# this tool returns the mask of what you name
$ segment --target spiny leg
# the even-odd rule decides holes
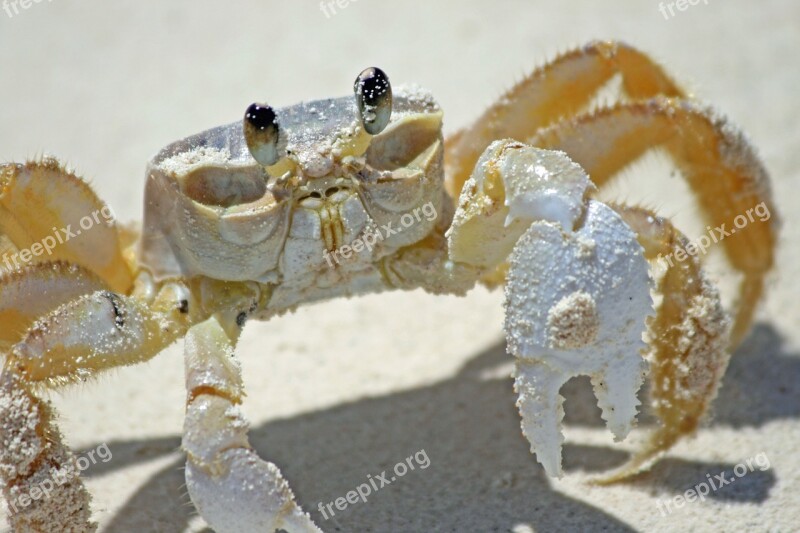
[[[0,453],[0,476],[3,482],[3,494],[9,510],[8,521],[14,532],[49,532],[55,530],[79,533],[96,530],[96,524],[91,522],[90,497],[78,475],[79,469],[74,455],[62,442],[62,437],[54,421],[55,415],[50,404],[36,397],[24,379],[10,372],[3,372],[0,378],[0,435],[3,444]]]
[[[447,189],[452,198],[456,198],[482,152],[492,141],[507,138],[523,141],[531,137],[538,130],[564,117],[575,114],[588,105],[601,87],[617,74],[621,75],[624,93],[632,99],[643,99],[659,95],[681,97],[686,95],[669,77],[660,66],[643,53],[623,43],[603,41],[595,41],[561,56],[534,72],[507,92],[470,127],[448,138],[446,143]]]
[[[12,511],[9,520],[15,531],[49,532],[57,528],[64,531],[94,531],[95,525],[90,522],[89,496],[78,476],[74,456],[63,443],[55,423],[53,409],[34,394],[36,390],[78,380],[84,380],[101,370],[143,361],[155,355],[179,336],[189,320],[171,300],[178,290],[168,285],[155,300],[155,313],[135,299],[103,290],[84,295],[65,303],[34,323],[21,340],[9,350],[0,378],[0,439],[3,445],[0,455],[0,472],[3,482],[3,492]],[[45,485],[53,489],[46,497],[35,500],[26,506],[15,506],[22,495],[32,494]],[[69,483],[53,487],[54,481],[65,475],[69,477]],[[29,294],[29,298],[44,297],[44,294]],[[80,281],[76,274],[73,281]]]
[[[0,275],[0,336],[0,353],[7,353],[15,344],[21,340],[35,320],[44,316],[58,307],[81,296],[107,288],[99,278],[84,268],[63,262],[49,262],[29,265],[17,270]]]
[[[621,106],[553,125],[556,121],[580,110],[613,75],[621,74],[625,93],[632,99],[641,100],[659,95],[667,97],[686,97],[685,93],[646,55],[621,43],[596,42],[564,55],[527,77],[484,113],[473,126],[447,139],[447,189],[452,197],[457,197],[483,149],[493,140],[511,137],[542,147],[564,150],[586,169],[599,186],[645,151],[659,144],[666,144],[690,180],[713,222],[714,232],[724,224],[730,227],[732,218],[751,212],[762,200],[772,208],[766,172],[743,135],[723,119],[689,102],[680,101],[680,105],[664,105],[665,100]],[[736,269],[744,273],[731,343],[734,348],[748,331],[756,305],[763,293],[765,276],[773,262],[776,225],[766,225],[758,234],[734,244],[727,240],[724,246],[728,257]],[[635,110],[631,115],[655,114],[661,117],[644,127],[634,120],[624,129],[620,109]],[[739,199],[756,197],[756,203],[739,202],[732,211],[714,210],[735,196]],[[484,282],[498,284],[508,265],[502,264],[496,272],[486,274]],[[667,125],[675,113],[684,117]],[[614,114],[618,120],[597,120]],[[551,126],[540,134],[536,130]],[[586,127],[590,121],[595,127]]]
[[[94,526],[90,521],[90,497],[79,477],[65,474],[78,472],[75,458],[69,449],[62,444],[62,437],[55,423],[55,414],[49,404],[37,398],[25,380],[14,372],[3,371],[0,381],[0,433],[3,451],[0,457],[0,477],[4,482],[3,491],[10,513],[9,521],[15,531],[48,531],[55,524],[64,523],[67,531],[93,530]],[[16,343],[20,342],[35,320],[60,306],[81,296],[104,288],[102,282],[90,273],[79,267],[63,263],[39,263],[3,275],[0,279],[0,323],[4,324],[0,336],[0,353],[8,353]],[[31,487],[39,487],[46,490],[45,497],[60,502],[54,506],[43,506],[34,512],[25,512],[20,498],[29,496],[27,490]],[[53,475],[60,470],[62,476]]]
[[[666,268],[656,290],[663,298],[656,315],[649,323],[650,399],[655,413],[660,421],[660,426],[650,434],[647,443],[624,465],[597,480],[603,484],[619,481],[650,467],[664,451],[671,447],[678,439],[695,431],[716,395],[730,357],[728,349],[730,322],[722,308],[718,291],[709,281],[702,270],[699,258],[691,257],[686,261],[659,265]],[[664,257],[687,245],[688,240],[666,220],[645,209],[620,206],[613,207],[637,233],[647,259],[654,264]]]
[[[235,315],[226,317],[215,316],[189,330],[186,339],[187,410],[184,430],[183,447],[187,454],[186,483],[193,502],[201,516],[219,533],[271,532],[280,529],[293,533],[320,532],[309,516],[300,509],[288,484],[275,464],[261,460],[250,446],[247,438],[248,424],[239,409],[244,394],[240,367],[233,357],[233,348],[240,331]]]
[[[44,261],[64,261],[85,267],[93,272],[116,292],[127,293],[132,283],[132,273],[123,255],[120,237],[111,212],[84,181],[62,167],[55,159],[46,158],[38,162],[0,165],[0,236],[2,240],[0,266],[8,270],[18,269],[26,264]]]
[[[743,275],[731,339],[731,348],[735,348],[748,331],[756,306],[763,292],[766,275],[773,265],[778,226],[767,173],[751,145],[741,131],[715,112],[691,102],[661,98],[650,101],[619,105],[558,123],[536,134],[530,141],[535,146],[564,151],[587,171],[596,185],[603,186],[623,168],[650,149],[660,146],[667,150],[685,177],[697,198],[715,241],[720,237],[720,242],[732,267]],[[761,221],[736,232],[733,227],[736,217],[751,217],[755,210]]]

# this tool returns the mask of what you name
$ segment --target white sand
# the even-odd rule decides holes
[[[800,334],[798,330],[800,142],[798,92],[800,85],[800,4],[791,0],[703,2],[665,21],[655,0],[530,2],[360,0],[328,19],[314,0],[213,2],[208,0],[143,2],[57,0],[35,4],[11,19],[0,10],[0,160],[21,160],[47,151],[76,165],[123,220],[140,219],[144,162],[162,146],[180,137],[238,118],[251,101],[265,99],[275,105],[348,92],[356,74],[371,63],[384,67],[395,83],[416,82],[433,90],[445,110],[448,132],[466,123],[514,80],[554,53],[596,37],[625,39],[654,54],[701,96],[726,112],[752,136],[773,176],[777,201],[785,222],[775,282],[752,335],[734,357],[711,422],[695,439],[680,444],[650,473],[632,484],[596,489],[584,484],[589,474],[621,463],[634,442],[615,445],[600,421],[585,379],[568,385],[565,478],[546,479],[520,433],[501,332],[501,294],[477,290],[464,299],[432,297],[419,292],[331,302],[267,324],[249,324],[240,350],[249,395],[244,409],[253,422],[252,442],[261,454],[280,464],[303,504],[326,531],[764,531],[800,531]],[[187,503],[178,448],[183,414],[183,371],[180,347],[173,347],[150,364],[112,373],[99,381],[55,396],[68,440],[84,452],[107,442],[114,459],[91,467],[88,484],[95,496],[95,515],[105,531],[202,531],[205,526]],[[619,197],[653,205],[697,236],[693,205],[675,179],[649,180],[649,174],[668,175],[655,163],[640,166],[617,190]],[[316,510],[422,448],[432,462],[325,522]],[[751,473],[707,497],[661,517],[655,503],[673,496],[763,451],[772,468]]]

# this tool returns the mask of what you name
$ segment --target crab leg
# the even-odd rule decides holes
[[[83,268],[62,262],[38,263],[0,276],[0,324],[4,325],[0,333],[0,353],[7,353],[16,343],[20,341],[37,318],[44,316],[61,305],[80,297],[106,288],[104,284],[92,273]]]
[[[107,291],[99,291],[79,298],[60,307],[33,325],[24,339],[13,347],[5,363],[4,370],[13,372],[33,383],[58,384],[87,378],[94,372],[114,367],[136,364],[148,360],[176,339],[180,332],[178,327],[164,327],[163,317],[154,313],[137,300]]]
[[[649,322],[650,348],[648,358],[651,363],[650,402],[661,424],[650,436],[644,447],[635,454],[626,464],[602,477],[599,482],[608,483],[620,480],[646,469],[682,436],[692,433],[698,426],[716,394],[730,358],[728,349],[730,321],[722,308],[718,292],[705,276],[697,257],[690,257],[687,261],[668,266],[658,283],[657,292],[662,295],[662,301],[653,320]],[[614,208],[637,233],[648,260],[655,263],[660,255],[664,256],[687,244],[688,240],[666,220],[645,209],[615,206]]]
[[[518,404],[522,418],[522,428],[537,458],[551,476],[561,475],[561,435],[559,427],[563,413],[559,389],[571,376],[591,375],[595,392],[609,428],[618,440],[624,438],[632,427],[638,404],[637,394],[645,368],[641,354],[646,316],[652,313],[648,267],[634,232],[612,209],[602,203],[585,199],[592,187],[585,172],[563,153],[538,149],[511,141],[499,141],[489,146],[463,189],[448,240],[452,260],[488,268],[507,260],[510,266],[506,284],[506,332],[509,352],[517,358],[515,387],[520,396]]]
[[[687,100],[688,95],[670,79],[661,67],[641,52],[622,43],[597,41],[561,56],[533,73],[510,90],[492,106],[470,127],[448,138],[446,143],[447,189],[452,197],[457,197],[481,153],[492,140],[508,137],[546,148],[563,150],[584,167],[597,185],[602,186],[612,176],[647,150],[661,144],[667,148],[697,195],[714,235],[731,229],[733,219],[763,202],[774,213],[766,172],[747,139],[722,117]],[[774,221],[757,229],[748,228],[748,237],[724,240],[723,247],[734,268],[744,274],[730,347],[737,346],[749,329],[755,308],[763,293],[765,276],[773,264],[777,225]],[[617,74],[621,75],[625,95],[636,102],[601,110],[572,119],[568,118],[586,108],[601,87]],[[497,276],[488,275],[483,282],[495,283]],[[644,101],[659,96],[660,100]]]
[[[620,105],[564,121],[538,133],[530,142],[539,147],[564,151],[587,171],[596,185],[602,186],[620,170],[648,150],[659,145],[666,148],[690,185],[706,218],[711,237],[720,244],[733,268],[743,274],[738,305],[731,337],[733,349],[749,330],[755,307],[763,292],[765,276],[773,265],[778,225],[767,173],[751,145],[741,131],[713,111],[688,101],[663,99]],[[747,217],[753,222],[737,232],[734,223],[737,217]],[[754,220],[752,214],[755,209],[762,220]]]
[[[41,400],[32,393],[23,379],[12,373],[4,372],[0,377],[0,413],[2,448],[0,456],[0,476],[3,482],[3,493],[9,509],[8,521],[13,531],[49,532],[54,524],[59,524],[63,531],[76,532],[94,531],[97,527],[91,520],[90,497],[79,476],[71,476],[66,483],[55,475],[59,472],[72,474],[79,472],[76,459],[69,448],[62,443],[62,437],[54,421],[55,415],[49,403]],[[22,498],[32,498],[34,489],[39,490],[40,495],[26,506]],[[45,497],[40,500],[43,488]]]
[[[187,488],[194,504],[203,518],[219,533],[271,532],[280,529],[293,533],[321,532],[296,503],[292,491],[276,465],[259,458],[250,446],[247,438],[248,424],[239,409],[244,394],[240,368],[233,358],[233,346],[240,332],[233,316],[228,319],[215,316],[189,330],[186,339],[187,410],[184,429],[183,448],[187,453],[186,476]]]
[[[581,48],[563,54],[548,64],[536,70],[516,85],[481,115],[474,125],[448,138],[446,144],[447,188],[452,197],[457,197],[480,155],[493,140],[511,138],[523,141],[531,137],[538,130],[566,116],[573,115],[588,105],[601,87],[617,74],[622,75],[623,91],[632,99],[649,98],[658,95],[681,97],[686,95],[666,74],[661,67],[643,53],[623,43],[608,41],[594,41]]]
[[[132,273],[123,255],[119,234],[109,209],[82,179],[63,168],[55,159],[46,158],[36,163],[0,165],[0,236],[12,242],[17,252],[4,248],[0,266],[12,271],[32,262],[47,261],[64,261],[90,269],[115,292],[127,293],[132,284]]]
[[[184,319],[176,305],[170,312],[153,312],[136,300],[104,290],[89,292],[102,284],[78,268],[60,264],[38,265],[4,277],[0,286],[0,307],[19,310],[16,316],[18,325],[27,323],[34,314],[52,302],[47,297],[53,296],[67,301],[34,322],[7,353],[0,380],[0,473],[3,483],[3,492],[11,512],[9,520],[15,531],[51,532],[54,524],[60,524],[60,530],[72,532],[94,531],[96,525],[90,522],[90,497],[76,474],[75,458],[62,441],[52,408],[33,394],[35,389],[86,379],[101,370],[143,361],[158,353],[182,332]],[[19,506],[21,495],[33,495],[43,487],[49,487],[48,495],[34,500],[27,506]],[[156,300],[155,308],[162,308],[162,298],[170,299],[172,288],[166,288]],[[69,472],[68,483],[56,484],[56,471]]]
[[[3,493],[10,511],[9,521],[15,531],[47,531],[51,524],[63,523],[66,531],[91,531],[95,527],[90,521],[90,497],[78,476],[56,484],[51,469],[58,468],[65,472],[78,472],[74,456],[62,442],[62,437],[55,423],[55,414],[49,404],[37,398],[23,378],[14,372],[4,371],[0,379],[0,439],[3,451],[0,455],[0,477],[3,481]],[[0,277],[0,321],[5,326],[0,335],[0,352],[6,353],[21,340],[35,319],[76,298],[103,288],[102,282],[81,268],[63,263],[40,263]],[[31,508],[21,507],[21,496],[28,497],[31,486],[47,489],[48,506],[34,500]]]

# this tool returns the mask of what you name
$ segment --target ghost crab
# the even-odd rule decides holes
[[[723,224],[761,201],[772,207],[767,173],[743,135],[728,122],[693,101],[649,57],[622,43],[596,42],[561,56],[519,83],[469,127],[444,141],[441,110],[429,94],[414,88],[394,92],[381,69],[366,69],[356,80],[354,97],[317,101],[280,109],[253,103],[240,122],[212,129],[167,146],[149,163],[143,232],[103,224],[55,247],[47,261],[33,261],[0,277],[0,344],[6,357],[0,382],[0,469],[5,497],[10,503],[50,476],[50,468],[74,465],[75,458],[62,442],[51,406],[37,395],[43,389],[81,380],[104,369],[146,361],[185,336],[187,404],[183,443],[188,491],[201,516],[217,531],[320,531],[300,508],[276,465],[260,459],[247,443],[247,423],[237,409],[243,398],[241,374],[232,352],[246,318],[266,319],[311,301],[392,289],[423,288],[431,292],[463,294],[477,283],[505,285],[507,350],[516,358],[515,385],[524,434],[548,475],[561,475],[561,385],[574,375],[589,374],[605,421],[618,440],[630,432],[638,406],[637,393],[649,366],[651,402],[661,422],[641,451],[601,481],[617,481],[647,468],[680,437],[694,431],[716,392],[731,350],[746,333],[773,259],[776,236],[773,222],[755,225],[720,243],[731,265],[742,275],[739,303],[731,323],[695,256],[656,272],[655,259],[686,245],[686,238],[666,220],[643,208],[603,204],[593,194],[620,170],[651,147],[664,147],[688,181],[710,225]],[[81,180],[52,160],[0,166],[0,224],[3,252],[15,254],[104,205]],[[93,531],[88,494],[77,476],[9,517],[17,531]],[[625,99],[613,107],[585,110],[595,93],[614,76],[621,76]],[[416,217],[403,231],[381,230],[422,205],[434,206],[435,217]],[[350,245],[351,258],[331,263],[325,256]],[[370,233],[381,236],[360,249],[354,242]],[[651,288],[663,300],[654,309]]]

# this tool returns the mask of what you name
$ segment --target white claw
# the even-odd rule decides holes
[[[284,530],[290,533],[322,533],[308,515],[295,502],[292,491],[276,465],[260,459],[251,449],[236,448],[221,452],[217,460],[227,468],[223,476],[213,476],[191,461],[186,464],[186,482],[193,501],[204,518],[220,533],[270,532]]]
[[[559,429],[564,416],[563,403],[564,398],[559,394],[559,390],[568,377],[545,364],[538,362],[520,360],[516,367],[514,389],[520,397],[516,403],[522,419],[522,432],[528,439],[531,445],[531,452],[536,454],[538,460],[549,475],[561,477],[561,448],[564,438]]]
[[[186,473],[186,485],[192,501],[200,514],[217,533],[239,533],[285,531],[289,533],[321,533],[308,514],[300,508],[288,484],[275,464],[262,460],[250,446],[247,436],[249,426],[238,406],[243,393],[240,367],[232,358],[232,345],[225,331],[216,319],[212,318],[190,329],[185,343],[188,401],[182,445],[187,454]]]
[[[561,475],[561,421],[563,414],[559,389],[571,376],[590,375],[606,423],[618,440],[624,438],[633,426],[639,402],[637,396],[646,368],[641,352],[645,346],[642,340],[646,317],[653,312],[647,263],[634,233],[613,210],[599,202],[589,201],[584,224],[573,233],[565,233],[560,225],[547,222],[535,222],[518,241],[509,259],[510,268],[506,286],[506,314],[505,327],[509,352],[518,357],[515,387],[520,396],[518,404],[522,418],[522,429],[538,459],[549,475]]]
[[[596,398],[607,426],[614,436],[616,441],[621,441],[628,435],[637,414],[638,401],[636,393],[641,386],[646,368],[645,362],[620,358],[619,360],[610,362],[606,367],[592,375],[591,380]],[[631,354],[637,354],[639,350],[633,345]],[[645,345],[641,344],[640,349]]]

